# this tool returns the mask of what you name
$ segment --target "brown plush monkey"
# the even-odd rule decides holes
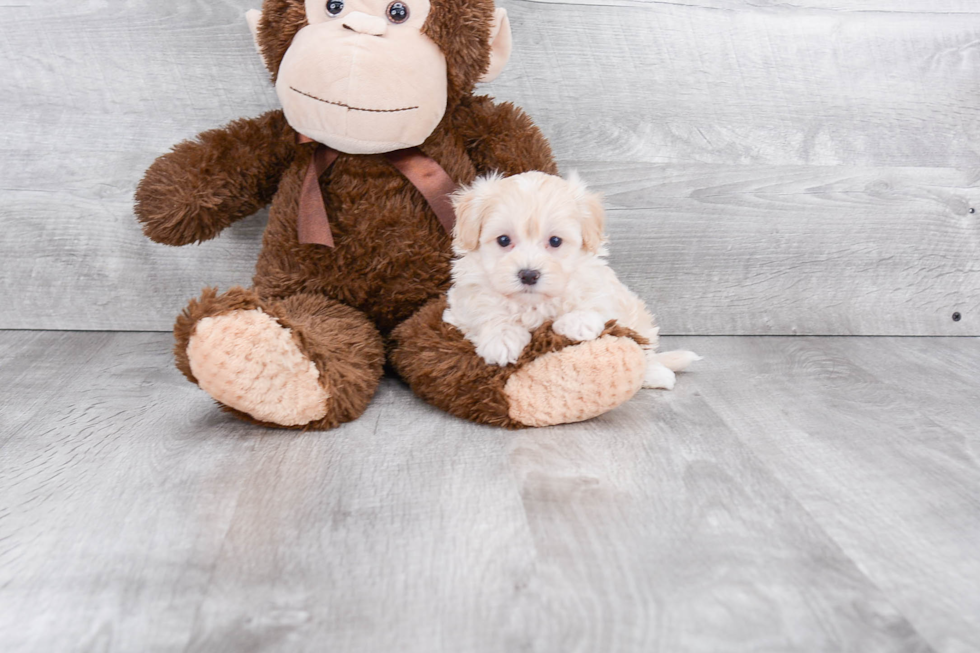
[[[147,236],[158,242],[178,246],[213,238],[229,225],[272,202],[252,289],[207,290],[176,319],[176,366],[228,410],[249,421],[284,427],[326,429],[359,417],[374,395],[386,358],[419,396],[456,416],[506,427],[550,425],[587,419],[622,404],[638,390],[646,363],[636,335],[611,325],[598,340],[576,344],[542,326],[516,365],[488,366],[454,327],[441,322],[449,279],[450,237],[425,197],[394,164],[400,152],[436,162],[455,184],[468,183],[484,172],[557,171],[546,139],[519,108],[473,95],[475,83],[495,77],[509,57],[511,39],[506,13],[486,0],[265,0],[263,12],[249,12],[249,22],[284,109],[238,121],[180,144],[153,164],[136,191],[136,212]],[[327,244],[299,237],[299,215],[312,190],[325,213]],[[317,157],[326,151],[336,158],[330,166]]]

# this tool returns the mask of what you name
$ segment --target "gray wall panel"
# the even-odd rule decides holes
[[[978,199],[977,172],[980,168],[980,5],[962,0],[740,2],[733,0],[593,3],[507,2],[515,33],[515,56],[488,92],[524,106],[552,141],[560,161],[609,194],[614,260],[622,275],[661,312],[665,333],[978,334],[980,219],[967,211]],[[169,329],[176,312],[205,285],[248,284],[264,220],[261,214],[231,228],[215,242],[177,250],[144,240],[131,214],[131,194],[145,167],[169,146],[202,130],[274,107],[276,101],[241,18],[249,0],[100,3],[59,1],[0,7],[0,83],[0,299],[0,328],[97,329]],[[966,317],[956,324],[948,318],[954,309]]]

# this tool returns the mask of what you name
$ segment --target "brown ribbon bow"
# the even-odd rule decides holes
[[[449,196],[456,188],[455,182],[435,160],[425,155],[416,147],[386,153],[386,159],[417,188],[426,200],[445,230],[451,234],[455,223],[455,215]],[[298,235],[300,244],[318,244],[334,248],[334,242],[318,178],[338,159],[339,152],[323,144],[318,144],[306,173],[301,192],[298,219]],[[311,143],[316,141],[299,134],[299,143]]]

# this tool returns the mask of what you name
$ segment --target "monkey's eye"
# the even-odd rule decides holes
[[[549,240],[550,247],[557,248],[562,244],[562,239],[556,236],[552,236]]]
[[[326,10],[329,16],[336,16],[340,14],[343,10],[344,6],[344,0],[328,0],[326,4]]]
[[[511,239],[507,235],[502,235],[496,239],[498,244],[502,247],[508,247],[511,243]]]
[[[387,8],[386,11],[388,17],[391,22],[397,24],[405,22],[409,16],[409,9],[407,5],[397,0],[390,3]]]

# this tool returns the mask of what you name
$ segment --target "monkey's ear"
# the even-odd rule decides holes
[[[259,21],[262,19],[262,13],[260,10],[252,9],[246,12],[245,17],[250,31],[252,35],[255,46],[264,63],[267,65],[263,51],[259,43],[258,34]]]
[[[503,8],[496,8],[491,29],[490,46],[491,50],[489,67],[479,81],[484,83],[489,82],[496,78],[503,69],[509,59],[512,49],[512,36],[507,11]]]

